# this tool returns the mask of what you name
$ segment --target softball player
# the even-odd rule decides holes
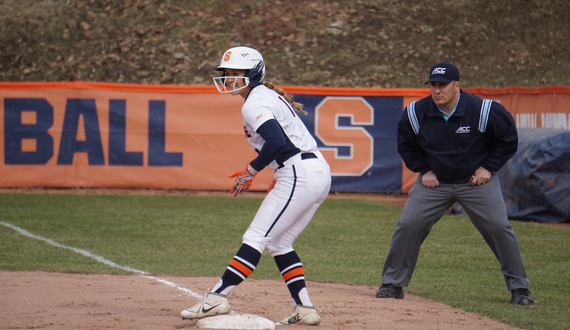
[[[293,102],[293,97],[265,81],[265,66],[262,55],[256,50],[248,47],[235,47],[226,51],[217,70],[222,72],[222,76],[213,78],[219,92],[242,96],[245,101],[242,108],[245,136],[259,155],[242,169],[229,175],[236,178],[231,192],[236,196],[249,189],[256,174],[267,167],[275,170],[274,178],[269,191],[243,238],[241,246],[217,284],[200,303],[180,313],[183,319],[196,319],[213,315],[230,313],[231,308],[226,296],[254,271],[265,248],[271,253],[293,299],[295,306],[293,314],[275,324],[281,325],[294,324],[317,325],[320,321],[320,316],[311,301],[306,287],[302,262],[293,247],[293,242],[308,224],[316,211],[329,193],[331,180],[329,166],[317,148],[317,144],[299,117],[300,104]]]

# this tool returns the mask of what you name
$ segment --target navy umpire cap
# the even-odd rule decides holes
[[[429,80],[424,83],[426,84],[432,82],[436,82],[449,83],[452,81],[459,81],[460,79],[459,75],[459,71],[456,66],[450,63],[446,62],[441,62],[432,66],[430,72]]]

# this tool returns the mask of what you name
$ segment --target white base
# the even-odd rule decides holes
[[[202,329],[264,329],[275,330],[275,323],[268,319],[257,315],[249,314],[240,314],[232,310],[229,314],[212,316],[199,319],[196,323],[197,326]]]

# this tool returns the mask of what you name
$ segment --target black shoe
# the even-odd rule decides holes
[[[512,290],[512,296],[510,302],[511,304],[526,305],[532,305],[534,301],[533,300],[528,289],[520,288],[518,289]]]
[[[377,299],[378,298],[388,298],[403,299],[404,295],[403,290],[402,292],[402,287],[397,287],[393,285],[389,284],[383,284],[379,289],[376,294]]]

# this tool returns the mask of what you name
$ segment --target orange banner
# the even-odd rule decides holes
[[[569,129],[570,125],[570,86],[550,86],[538,88],[513,87],[498,89],[484,88],[480,87],[466,90],[483,98],[497,100],[513,115],[518,128],[530,127],[535,128]]]
[[[135,188],[213,190],[229,190],[234,181],[226,175],[241,168],[257,155],[244,137],[241,110],[243,99],[217,93],[214,86],[182,86],[73,82],[0,82],[0,144],[1,172],[0,187],[34,187]],[[473,88],[465,91],[501,102],[513,115],[519,127],[543,127],[568,129],[570,116],[570,87],[552,86],[541,88],[512,87],[503,89]],[[344,130],[352,134],[366,134],[365,127],[374,124],[373,112],[367,108],[359,109],[349,97],[402,97],[402,109],[411,102],[430,94],[428,88],[390,89],[280,86],[289,94],[326,95],[338,98],[355,111],[353,125],[362,125],[360,129]],[[318,117],[312,129],[332,144],[343,144],[338,138],[319,128],[327,126],[320,122],[331,119],[324,115]],[[255,179],[252,190],[265,190],[272,178],[272,171],[266,168]],[[417,175],[403,167],[401,192],[408,192]],[[355,147],[355,154],[374,151],[371,146]],[[331,109],[333,121],[345,111]],[[332,151],[324,148],[325,157],[336,157]],[[372,155],[363,155],[358,159],[373,160]],[[344,164],[350,160],[345,155],[341,160]]]
[[[0,139],[5,148],[0,149],[1,169],[0,187],[101,187],[218,190],[229,190],[234,180],[226,176],[244,166],[257,155],[244,137],[241,110],[243,99],[217,93],[214,87],[169,87],[115,84],[38,83],[0,84],[1,110],[0,124],[3,129]],[[268,169],[256,177],[253,187],[264,191],[272,178],[272,171]]]

